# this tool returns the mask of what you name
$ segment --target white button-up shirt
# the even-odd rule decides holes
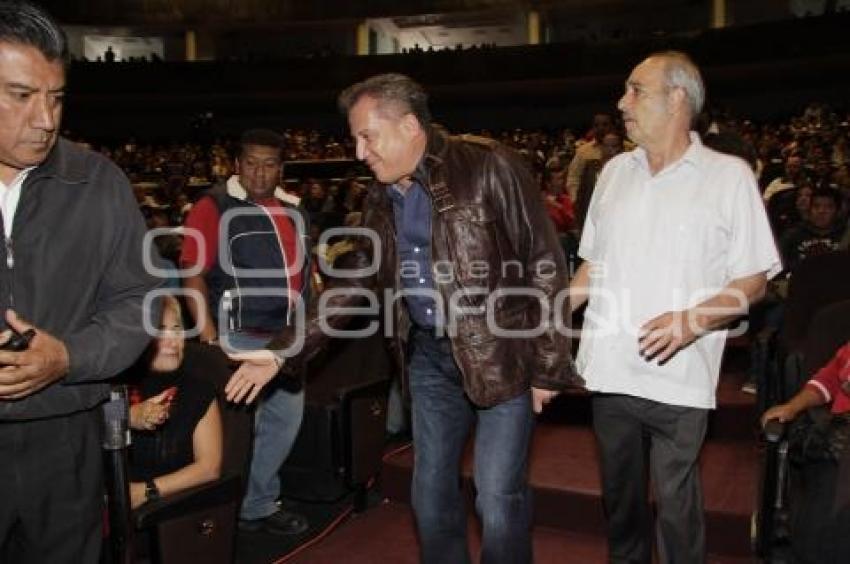
[[[662,366],[639,355],[638,336],[640,326],[662,313],[690,308],[715,294],[732,281],[765,271],[770,278],[781,270],[779,257],[753,173],[743,160],[704,148],[697,134],[691,132],[691,144],[681,159],[652,176],[645,151],[640,148],[613,158],[602,170],[590,204],[578,254],[591,263],[590,291],[577,362],[589,390],[626,394],[674,405],[713,409],[726,331],[717,331],[707,334],[673,356]]]

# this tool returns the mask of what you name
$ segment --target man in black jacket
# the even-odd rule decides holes
[[[143,298],[160,283],[143,265],[142,247],[145,228],[125,175],[107,160],[58,137],[65,83],[67,44],[61,30],[44,11],[24,2],[0,1],[0,197],[5,245],[0,248],[0,308],[5,314],[6,328],[21,333],[32,329],[36,332],[25,352],[0,352],[0,561],[97,563],[102,539],[102,484],[99,405],[107,397],[108,385],[103,382],[131,364],[150,340],[143,327]]]
[[[284,139],[272,130],[256,129],[243,133],[236,163],[237,174],[214,188],[192,208],[184,225],[187,235],[191,229],[196,235],[185,237],[180,261],[183,268],[196,268],[200,273],[184,278],[184,286],[201,298],[187,300],[190,312],[198,327],[201,341],[213,343],[220,339],[225,350],[251,350],[264,348],[274,334],[295,323],[297,302],[306,298],[310,282],[309,248],[306,244],[307,222],[304,215],[292,205],[292,199],[278,185],[282,177]],[[304,409],[304,390],[299,381],[289,381],[287,385],[270,389],[263,397],[257,411],[250,473],[240,512],[240,530],[252,532],[262,530],[271,534],[290,535],[300,534],[309,527],[305,517],[282,507],[277,501],[281,490],[279,471],[293,447],[301,425]],[[226,243],[219,249],[220,239]]]

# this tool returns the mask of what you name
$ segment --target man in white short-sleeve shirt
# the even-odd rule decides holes
[[[697,563],[705,560],[703,507],[696,461],[704,439],[708,409],[715,407],[715,393],[726,334],[722,328],[763,295],[768,278],[780,271],[780,261],[753,173],[743,160],[707,149],[690,127],[704,102],[704,88],[698,68],[681,52],[652,54],[632,71],[619,104],[629,137],[639,148],[611,159],[599,176],[578,251],[584,261],[570,285],[573,308],[588,302],[577,362],[589,390],[593,391],[594,427],[600,448],[604,500],[609,522],[610,562],[651,562],[652,517],[647,503],[645,451],[649,450],[654,496],[657,501],[662,561]]]

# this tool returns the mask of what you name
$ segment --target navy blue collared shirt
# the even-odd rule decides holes
[[[405,293],[405,302],[414,323],[425,328],[433,328],[441,325],[440,316],[431,292],[435,291],[431,260],[431,228],[432,208],[430,195],[419,182],[414,181],[403,195],[395,186],[387,187],[388,194],[393,204],[401,285]],[[413,292],[422,292],[428,295],[417,294]]]

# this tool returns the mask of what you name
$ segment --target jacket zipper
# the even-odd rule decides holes
[[[291,322],[293,301],[291,296],[290,277],[290,273],[288,265],[288,258],[286,254],[286,251],[281,241],[281,237],[273,216],[265,207],[266,206],[259,205],[268,218],[272,225],[274,231],[277,244],[279,246],[283,259],[284,271],[286,279],[286,285],[288,306],[286,320],[286,326],[290,326]],[[296,237],[297,240],[297,233],[293,233]]]

